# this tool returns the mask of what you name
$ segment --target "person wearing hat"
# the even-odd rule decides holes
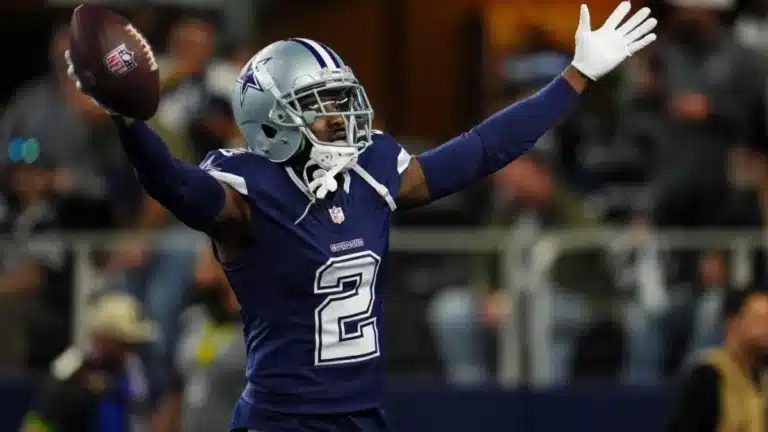
[[[85,318],[89,339],[89,346],[85,349],[71,347],[59,356],[51,365],[51,380],[42,392],[37,403],[24,419],[21,432],[129,432],[137,430],[139,417],[147,395],[146,380],[135,352],[137,347],[155,340],[156,332],[154,323],[143,318],[137,301],[129,295],[120,293],[109,293],[100,297],[88,310]]]

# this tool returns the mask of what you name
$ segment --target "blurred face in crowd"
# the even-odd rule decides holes
[[[32,164],[16,164],[12,167],[11,178],[11,186],[14,194],[21,200],[23,204],[30,204],[47,198],[54,189],[54,172],[50,169]]]
[[[765,188],[768,184],[768,159],[764,152],[740,148],[736,148],[729,154],[728,169],[728,179],[732,187],[741,190],[746,190],[758,188]]]
[[[203,20],[195,19],[187,19],[176,24],[171,30],[169,37],[169,50],[177,67],[177,72],[193,74],[201,72],[207,61],[213,52],[214,44],[214,30],[211,24]]]
[[[109,335],[95,334],[92,337],[92,343],[95,350],[101,360],[107,363],[118,363],[122,362],[126,355],[134,351],[136,347],[135,346],[124,342]]]
[[[502,170],[497,173],[494,180],[505,196],[516,201],[521,205],[527,207],[538,207],[546,204],[550,199],[552,192],[552,179],[549,169],[541,165],[532,156],[526,155],[519,158]]]
[[[724,287],[726,283],[726,265],[724,257],[721,252],[710,252],[703,255],[700,261],[700,273],[701,281],[705,286],[714,287]]]
[[[741,313],[733,319],[732,323],[737,338],[741,343],[746,351],[753,355],[764,355],[768,354],[768,294],[764,293],[754,293],[744,304]]]
[[[716,10],[701,8],[676,8],[673,13],[673,20],[672,33],[680,42],[692,48],[706,48],[713,39],[714,32],[720,25],[720,13]]]

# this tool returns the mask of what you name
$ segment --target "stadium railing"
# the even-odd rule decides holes
[[[761,231],[734,231],[730,230],[659,232],[641,232],[625,229],[602,229],[575,231],[553,231],[532,238],[527,232],[504,229],[392,229],[391,252],[469,255],[476,253],[499,253],[501,285],[507,288],[513,307],[499,331],[499,383],[505,387],[513,387],[519,384],[547,385],[553,383],[553,375],[548,359],[551,354],[553,321],[550,285],[543,283],[549,276],[557,259],[567,254],[597,248],[610,254],[632,251],[653,255],[664,251],[720,249],[731,251],[731,281],[734,286],[745,286],[751,279],[750,252],[766,245],[767,234]],[[105,277],[94,263],[94,252],[117,248],[143,239],[134,233],[93,234],[92,233],[50,237],[52,241],[67,245],[73,253],[75,297],[74,303],[74,340],[81,345],[85,338],[82,312],[93,295],[107,285]],[[189,237],[179,238],[177,234],[168,233],[160,244],[168,249],[189,247]],[[200,235],[198,244],[203,247],[207,240]],[[643,293],[652,296],[664,293]]]
[[[529,250],[525,276],[519,279],[517,285],[506,285],[512,294],[524,298],[523,307],[529,308],[523,323],[507,321],[507,334],[514,328],[521,329],[524,335],[517,335],[513,343],[502,339],[500,357],[499,380],[502,385],[514,385],[520,381],[520,346],[527,346],[522,362],[525,366],[526,381],[534,386],[545,386],[557,384],[551,362],[555,317],[552,312],[553,300],[551,277],[557,260],[569,254],[599,250],[607,260],[618,255],[634,255],[634,284],[629,294],[634,300],[653,305],[664,303],[668,294],[663,267],[671,253],[697,252],[715,250],[727,252],[729,257],[727,261],[730,286],[744,289],[753,279],[752,253],[759,249],[764,249],[768,243],[768,233],[763,231],[707,230],[666,231],[660,232],[638,230],[605,228],[574,231],[551,231],[536,238]],[[654,281],[642,280],[642,266],[651,263]],[[619,304],[627,301],[627,296],[618,298]],[[612,270],[620,273],[619,265]]]
[[[498,253],[505,264],[503,268],[513,270],[521,268],[520,255],[522,242],[517,240],[518,234],[507,229],[401,229],[392,229],[390,250],[394,253],[407,253],[449,255],[469,255],[475,253]],[[123,246],[142,242],[143,238],[135,233],[78,233],[68,235],[51,237],[51,241],[67,245],[72,252],[74,261],[73,275],[75,290],[75,297],[73,302],[75,322],[73,328],[75,344],[82,345],[85,339],[83,312],[91,298],[108,284],[104,274],[100,272],[93,259],[95,252],[119,248]],[[513,326],[506,326],[502,333],[505,348],[504,357],[506,376],[509,382],[517,382],[522,378],[520,365],[524,355],[520,341],[520,331]],[[189,248],[189,234],[164,233],[165,238],[158,242],[157,234],[152,234],[153,244],[169,250],[176,248]],[[514,275],[512,271],[502,271],[503,285],[513,287]],[[207,246],[207,241],[203,236],[199,236],[199,246]],[[510,320],[517,322],[520,318],[512,316]]]

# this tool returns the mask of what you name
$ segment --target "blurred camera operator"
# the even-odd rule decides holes
[[[725,342],[723,346],[704,352],[699,359],[687,372],[683,379],[665,430],[677,432],[737,431],[756,432],[766,431],[765,414],[764,365],[762,361],[768,352],[768,296],[765,292],[733,291],[728,296],[724,309],[726,328]]]
[[[108,293],[100,297],[87,311],[86,319],[90,345],[85,351],[72,347],[59,356],[51,365],[52,380],[44,390],[37,404],[27,415],[22,428],[22,432],[75,432],[128,432],[138,430],[138,415],[147,395],[147,385],[140,363],[134,353],[139,345],[153,341],[155,337],[155,325],[142,317],[139,303],[129,295]]]

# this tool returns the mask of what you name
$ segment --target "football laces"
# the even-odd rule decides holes
[[[145,38],[133,25],[129,24],[130,25],[126,25],[125,30],[135,38],[141,47],[144,54],[147,59],[151,71],[156,71],[158,67],[154,54],[148,42]]]

